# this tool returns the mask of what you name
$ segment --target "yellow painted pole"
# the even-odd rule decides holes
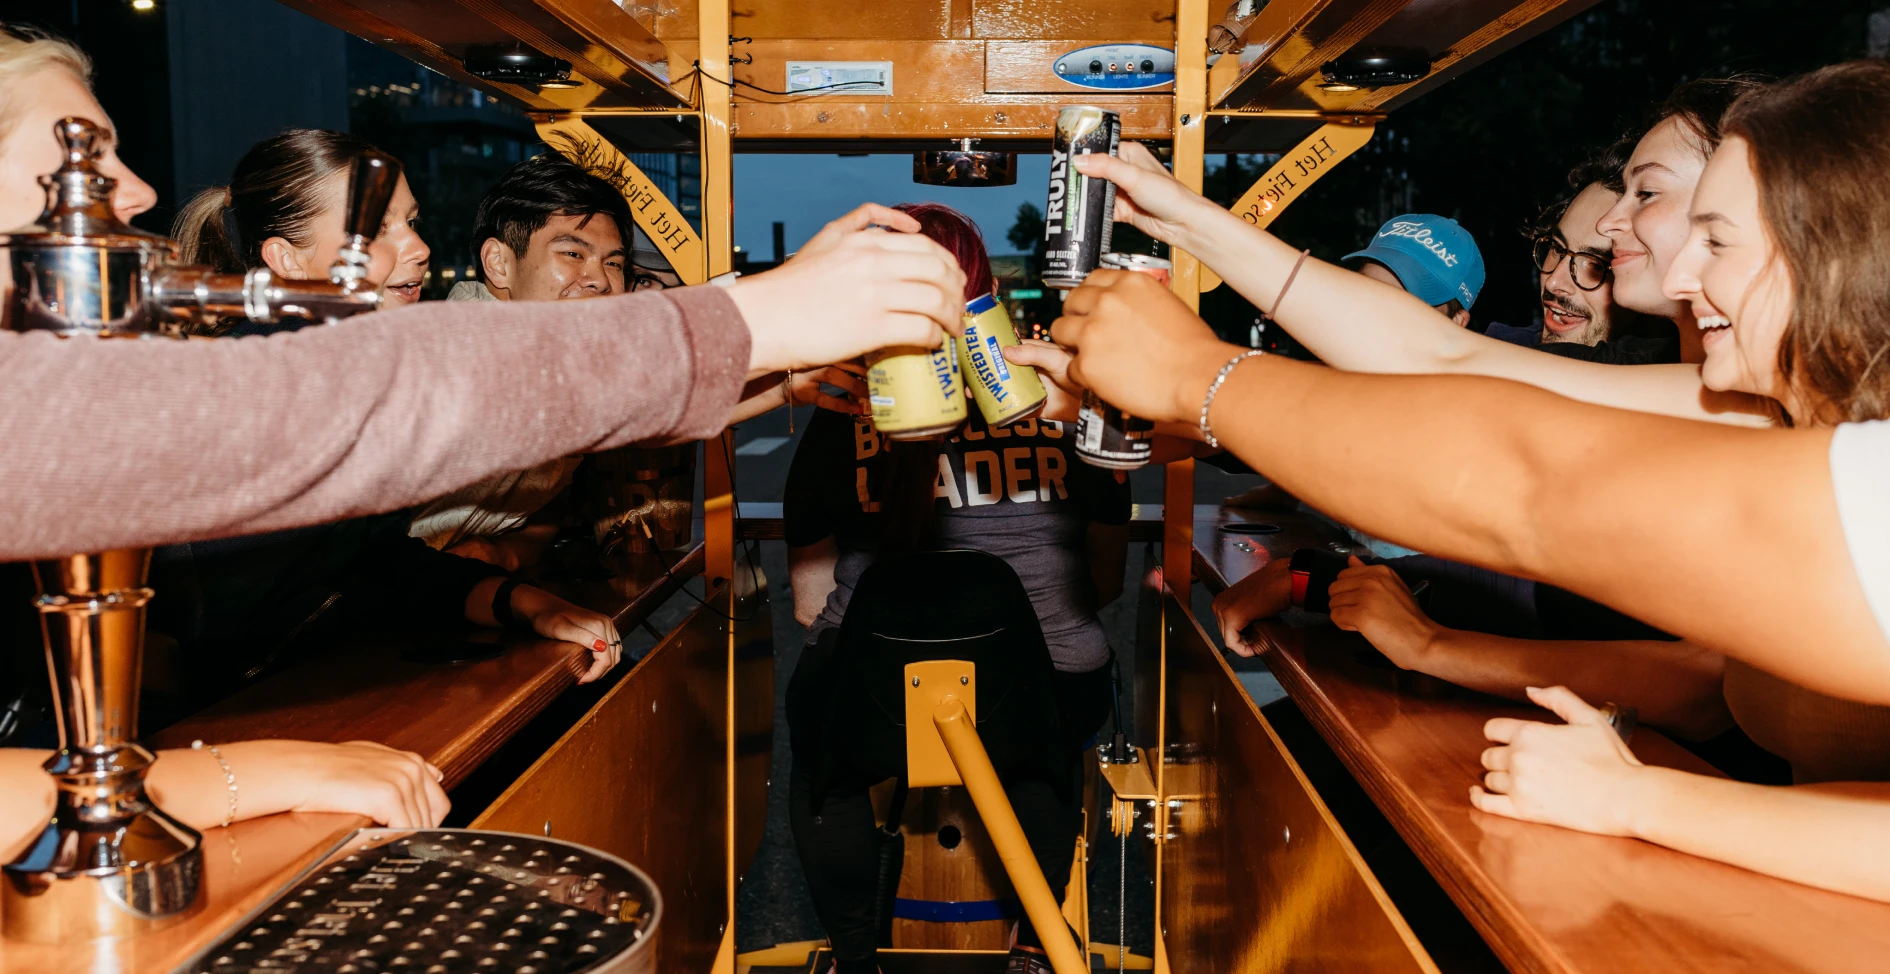
[[[728,272],[732,265],[732,175],[729,0],[698,0],[700,132],[700,160],[703,266],[709,278]],[[733,433],[726,430],[718,437],[705,442],[704,491],[705,572],[713,585],[717,577],[726,580],[725,613],[732,618],[737,600],[734,579]],[[726,922],[712,970],[715,974],[735,974],[737,858],[736,700],[735,625],[730,621],[725,666],[725,792]]]
[[[952,698],[939,705],[932,719],[993,843],[1008,877],[1043,945],[1056,974],[1083,974],[1090,969],[1085,954],[1070,936],[1057,901],[1047,883],[962,701]]]
[[[1172,166],[1176,179],[1199,193],[1203,183],[1207,85],[1206,38],[1208,19],[1208,0],[1180,0],[1177,7],[1176,36],[1176,75],[1174,103]],[[1179,593],[1187,593],[1191,569],[1194,466],[1192,459],[1170,463],[1165,473],[1163,578]],[[1171,255],[1173,262],[1173,290],[1191,308],[1198,308],[1202,265],[1194,256],[1176,248]]]
[[[1208,79],[1206,41],[1209,19],[1208,0],[1178,0],[1176,7],[1176,80],[1174,89],[1173,146],[1172,165],[1175,178],[1197,193],[1203,186]],[[1169,463],[1164,474],[1163,581],[1185,601],[1191,585],[1193,537],[1194,463],[1192,459]],[[1151,817],[1156,837],[1154,873],[1154,963],[1157,974],[1165,974],[1168,969],[1164,930],[1165,838],[1168,831],[1164,768],[1166,751],[1166,633],[1169,621],[1164,617],[1159,679],[1158,727],[1154,729],[1154,776],[1158,798]],[[1199,309],[1200,282],[1205,269],[1194,256],[1176,248],[1171,254],[1174,265],[1173,290],[1192,309]]]

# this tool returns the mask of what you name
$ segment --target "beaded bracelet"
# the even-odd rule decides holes
[[[237,814],[239,798],[238,787],[234,773],[216,745],[207,745],[201,740],[194,740],[191,745],[193,750],[207,750],[220,766],[226,783],[228,795],[228,810],[221,825],[226,828],[234,822]]]

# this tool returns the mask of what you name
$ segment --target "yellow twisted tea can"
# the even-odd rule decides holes
[[[1034,415],[1041,410],[1046,399],[1046,391],[1034,367],[1010,364],[1003,356],[1001,348],[1020,344],[1003,303],[987,293],[967,303],[964,335],[957,341],[967,385],[987,423],[992,426],[1003,426]]]
[[[872,422],[879,431],[896,440],[928,439],[950,432],[966,419],[967,409],[956,342],[948,338],[942,347],[896,346],[867,355],[869,400]]]

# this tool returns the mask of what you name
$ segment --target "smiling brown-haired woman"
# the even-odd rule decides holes
[[[1860,61],[1833,66],[1736,103],[1721,124],[1727,136],[1738,139],[1760,188],[1759,211],[1791,287],[1791,306],[1771,374],[1780,377],[1776,398],[1802,402],[1825,423],[1890,418],[1890,247],[1885,244],[1885,219],[1890,216],[1890,125],[1883,124],[1884,105],[1890,104],[1890,66],[1880,61]],[[1712,231],[1714,213],[1695,214],[1694,220]],[[1763,355],[1763,341],[1751,353]]]

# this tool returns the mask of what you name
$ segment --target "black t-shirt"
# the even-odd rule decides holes
[[[1541,351],[1566,357],[1605,364],[1621,365],[1670,364],[1680,362],[1677,338],[1636,335],[1627,335],[1590,346],[1571,342],[1551,342],[1535,346]]]
[[[1005,428],[989,428],[977,417],[940,446],[933,495],[935,517],[931,545],[940,549],[976,549],[1004,558],[1028,590],[1056,667],[1067,672],[1088,672],[1108,662],[1107,640],[1096,615],[1096,598],[1088,564],[1087,531],[1091,523],[1126,524],[1130,514],[1129,487],[1112,473],[1084,463],[1075,455],[1072,426],[1028,418]],[[809,424],[791,464],[784,499],[785,538],[789,546],[802,547],[831,537],[836,540],[835,590],[807,635],[810,643],[840,623],[857,581],[874,559],[884,497],[873,496],[889,464],[888,443],[866,419],[821,410]]]

